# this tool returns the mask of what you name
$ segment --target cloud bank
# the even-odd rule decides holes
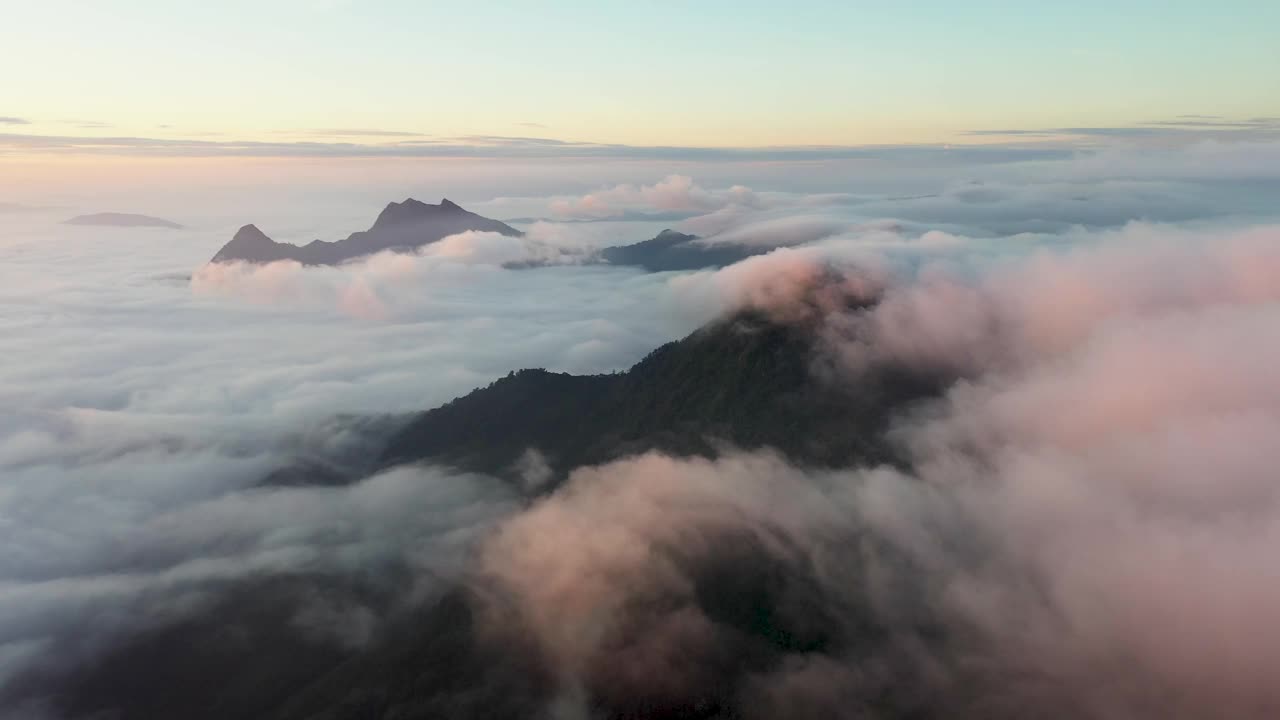
[[[715,284],[730,305],[762,308],[793,322],[800,302],[828,327],[824,355],[855,388],[867,353],[962,371],[962,378],[932,408],[901,418],[893,434],[910,450],[910,465],[823,472],[801,471],[767,451],[692,461],[651,455],[577,472],[567,486],[507,521],[484,544],[481,569],[514,595],[516,606],[491,622],[521,624],[536,635],[555,671],[555,711],[567,717],[705,706],[751,717],[943,716],[948,717],[1269,717],[1280,703],[1267,669],[1277,662],[1280,586],[1271,561],[1280,528],[1280,497],[1270,476],[1280,457],[1270,440],[1280,427],[1280,386],[1272,370],[1280,359],[1280,288],[1274,226],[1229,236],[1177,234],[1164,228],[1130,227],[1085,250],[1045,252],[954,276],[934,268],[868,288],[857,275],[831,276],[841,259],[786,249],[689,281]],[[812,304],[813,289],[835,280],[842,293],[881,298],[868,310]],[[726,595],[764,615],[740,617]]]
[[[0,522],[5,540],[0,570],[0,685],[35,667],[62,666],[146,627],[199,612],[234,588],[272,578],[342,578],[368,571],[380,579],[408,574],[421,586],[420,598],[443,585],[467,555],[468,539],[519,504],[518,494],[491,479],[408,469],[381,473],[349,488],[261,484],[285,468],[291,477],[368,476],[385,437],[406,412],[433,407],[522,365],[577,372],[605,372],[627,366],[655,346],[688,330],[682,318],[634,312],[637,300],[652,308],[664,290],[661,280],[627,270],[554,268],[535,274],[504,270],[496,264],[528,256],[540,233],[517,249],[483,233],[452,238],[423,256],[379,256],[357,265],[320,273],[284,265],[214,271],[200,265],[224,234],[199,228],[178,236],[111,228],[68,228],[55,224],[61,213],[30,212],[16,218],[0,248],[15,277],[0,293],[3,333],[11,340],[0,382]],[[331,601],[363,618],[371,601],[339,596]],[[388,610],[373,603],[367,617],[379,618]]]
[[[758,201],[750,189],[743,186],[733,186],[724,191],[709,191],[695,184],[689,176],[671,175],[654,184],[639,186],[624,184],[593,192],[578,198],[552,200],[550,209],[554,216],[562,218],[606,218],[624,215],[628,211],[700,214],[733,205],[754,206]]]
[[[246,588],[283,601],[281,625],[340,653],[372,648],[383,629],[458,592],[477,599],[469,657],[492,670],[464,701],[450,696],[452,715],[478,714],[475,694],[507,699],[528,716],[563,718],[692,712],[752,717],[1273,717],[1280,702],[1267,671],[1279,661],[1280,581],[1271,568],[1280,528],[1273,438],[1279,428],[1280,230],[1256,209],[1269,188],[1211,168],[1195,181],[1165,179],[1163,159],[1145,179],[1084,180],[1105,166],[1084,158],[1078,177],[1020,183],[1013,176],[949,183],[925,195],[710,190],[679,176],[579,196],[565,217],[616,217],[628,211],[688,213],[717,236],[777,249],[720,270],[664,276],[577,264],[591,247],[569,224],[540,223],[523,240],[469,232],[410,255],[380,255],[339,268],[200,266],[225,234],[196,227],[186,244],[121,230],[34,230],[28,212],[0,246],[17,280],[0,290],[2,330],[12,343],[0,386],[0,528],[0,676],[20,679],[101,656],[160,626],[208,616]],[[856,393],[868,365],[909,365],[957,378],[935,402],[897,416],[889,439],[906,451],[903,465],[815,471],[793,466],[768,450],[695,460],[646,455],[579,471],[552,491],[536,451],[521,459],[522,486],[434,467],[377,468],[367,460],[400,413],[431,407],[520,366],[606,373],[708,320],[745,307],[819,331],[812,369]],[[350,486],[263,485],[264,477],[299,464],[364,477]],[[501,266],[545,260],[560,265],[519,272]],[[22,694],[24,712],[56,709]]]

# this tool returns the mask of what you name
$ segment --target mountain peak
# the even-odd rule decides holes
[[[455,234],[469,231],[492,232],[510,236],[520,236],[521,232],[503,223],[471,213],[444,197],[437,206],[411,198],[387,204],[368,230],[353,233],[344,240],[333,242],[316,241],[304,246],[274,242],[253,225],[246,225],[239,230],[234,238],[215,255],[213,262],[246,261],[260,263],[289,259],[308,265],[330,265],[388,250],[399,252],[411,250]]]
[[[271,242],[269,237],[253,224],[246,224],[237,231],[233,238],[233,242],[263,242],[261,241]]]
[[[253,224],[246,224],[237,231],[232,240],[228,243],[212,258],[210,262],[226,262],[249,259],[255,262],[269,262],[288,258],[282,250],[283,246],[274,241]]]
[[[744,309],[712,322],[683,339],[659,347],[625,372],[606,375],[576,375],[524,369],[414,418],[389,441],[382,456],[383,465],[427,461],[509,478],[530,447],[544,454],[557,480],[563,480],[574,467],[598,464],[654,450],[674,456],[716,456],[724,445],[745,449],[770,447],[799,463],[832,467],[893,461],[895,448],[884,436],[897,409],[936,395],[942,387],[933,373],[883,365],[870,366],[861,376],[857,393],[849,395],[829,383],[827,374],[815,371],[815,360],[821,358],[823,327],[811,320],[780,319],[760,310]]]
[[[422,222],[438,216],[442,213],[451,213],[461,211],[461,207],[447,199],[443,199],[439,205],[434,205],[411,198],[407,198],[401,202],[392,202],[387,205],[375,221],[373,228],[384,228]]]

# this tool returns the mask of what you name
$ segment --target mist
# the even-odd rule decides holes
[[[1269,717],[1280,701],[1266,671],[1276,659],[1276,577],[1268,562],[1280,513],[1271,473],[1280,387],[1274,377],[1278,299],[1274,226],[1217,235],[1138,225],[1102,235],[1084,248],[1059,249],[953,271],[927,266],[877,287],[843,281],[840,290],[879,298],[870,310],[848,313],[814,301],[814,283],[827,288],[842,258],[782,250],[689,282],[718,288],[722,302],[768,309],[785,317],[817,312],[827,326],[825,349],[815,363],[855,385],[871,363],[890,362],[942,369],[962,377],[932,406],[900,417],[892,433],[911,455],[910,468],[869,468],[843,475],[805,473],[767,456],[745,456],[695,466],[661,459],[642,491],[636,482],[614,492],[659,494],[615,503],[629,509],[659,502],[664,510],[641,522],[641,533],[669,534],[678,507],[734,506],[732,527],[762,538],[784,532],[803,552],[795,567],[875,567],[814,591],[823,613],[855,604],[914,647],[922,627],[944,627],[961,647],[923,643],[924,656],[894,670],[892,689],[929,698],[930,711],[951,717],[1140,717]],[[903,661],[889,649],[867,658],[824,659],[822,688],[849,688],[866,669]],[[874,688],[856,697],[824,695],[814,717],[847,714],[848,704],[887,692]],[[755,499],[752,481],[762,476],[786,492]],[[699,497],[708,487],[724,496],[711,504]],[[812,707],[792,697],[776,708]],[[795,690],[780,678],[770,693]],[[760,278],[769,278],[775,291],[760,293]]]
[[[311,174],[315,187],[275,191],[220,163],[180,189],[152,191],[158,167],[100,193],[94,176],[13,193],[25,210],[0,214],[5,281],[0,291],[0,536],[0,695],[15,717],[67,718],[57,684],[160,628],[217,617],[247,593],[279,601],[283,627],[332,652],[365,652],[436,604],[462,594],[475,607],[471,658],[505,657],[480,684],[439,701],[454,716],[480,715],[481,697],[506,697],[517,716],[566,718],[653,715],[694,707],[732,717],[1272,717],[1280,707],[1268,670],[1280,661],[1280,578],[1273,569],[1280,510],[1273,480],[1280,415],[1280,246],[1271,143],[1247,151],[1210,144],[1154,149],[1111,149],[1034,162],[897,164],[896,172],[842,159],[802,174],[786,163],[694,162],[527,163],[513,176],[479,162],[423,180],[405,163],[360,161],[369,175],[356,192],[344,192],[346,160]],[[710,459],[644,453],[573,472],[563,484],[550,483],[535,448],[517,470],[524,484],[428,462],[389,468],[378,461],[389,433],[420,413],[527,366],[583,375],[623,371],[661,345],[746,309],[817,333],[810,372],[852,394],[876,367],[904,368],[947,379],[938,396],[895,413],[886,438],[904,462],[817,469],[767,448],[723,447]],[[237,227],[252,222],[282,241],[332,240],[367,227],[386,201],[447,195],[474,211],[518,224],[523,238],[466,232],[411,253],[383,253],[338,266],[206,264]],[[647,240],[666,226],[761,253],[725,268],[657,274],[599,263],[599,248]],[[78,211],[139,211],[184,223],[186,230],[60,226]],[[329,484],[270,482],[274,472],[322,467],[345,478]]]

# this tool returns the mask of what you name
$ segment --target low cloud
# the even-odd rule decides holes
[[[695,184],[689,176],[671,175],[654,184],[638,186],[627,184],[593,192],[578,198],[557,199],[551,202],[550,209],[553,216],[561,218],[607,218],[621,216],[631,211],[639,212],[642,217],[645,212],[700,214],[734,205],[751,206],[757,204],[756,196],[750,189],[742,186],[735,186],[723,191],[709,191]]]
[[[346,136],[363,137],[420,137],[425,135],[424,133],[388,130],[382,129],[338,128],[334,129],[316,129],[303,131],[307,134],[332,137]]]
[[[265,304],[312,308],[330,308],[350,317],[368,320],[387,320],[421,312],[424,299],[420,291],[423,283],[446,283],[457,287],[486,275],[505,274],[504,266],[575,265],[592,258],[587,247],[565,243],[566,237],[548,224],[537,224],[521,237],[472,231],[450,236],[410,253],[388,251],[330,268],[308,267],[290,260],[262,264],[242,262],[205,264],[193,273],[190,286],[197,295],[210,295]]]
[[[397,610],[460,588],[478,595],[475,644],[498,643],[502,662],[524,659],[541,674],[491,674],[474,691],[521,699],[525,684],[548,684],[529,712],[558,718],[688,707],[754,717],[820,718],[888,714],[966,718],[1273,717],[1280,700],[1267,671],[1280,663],[1280,581],[1272,569],[1280,528],[1280,496],[1273,487],[1279,412],[1280,232],[1266,213],[1267,171],[1243,146],[1199,144],[1167,152],[1115,150],[1042,166],[975,170],[981,182],[940,177],[922,194],[723,190],[678,176],[567,199],[569,216],[615,218],[628,211],[689,213],[707,235],[777,249],[720,270],[668,275],[576,264],[618,227],[537,222],[522,239],[465,232],[413,254],[382,254],[340,267],[201,265],[228,233],[195,229],[188,244],[166,244],[125,230],[22,226],[7,235],[2,254],[15,279],[0,290],[10,351],[0,363],[0,521],[0,677],[74,662],[138,631],[200,614],[247,582],[316,576],[282,622],[344,648],[363,647]],[[795,467],[767,449],[685,461],[651,454],[579,471],[546,497],[547,461],[533,449],[518,462],[521,487],[434,467],[377,468],[378,442],[403,413],[433,407],[520,367],[608,373],[721,314],[744,308],[820,330],[814,370],[856,392],[869,363],[928,368],[959,379],[933,402],[896,417],[890,439],[905,450],[901,465],[817,471]],[[260,485],[272,472],[301,463],[364,477],[346,488]],[[547,262],[557,266],[519,272],[502,266]]]
[[[1096,153],[1082,154],[1065,164],[1063,169],[1067,177],[1078,178],[1125,177],[1144,178],[1259,179],[1275,180],[1280,174],[1275,163],[1280,157],[1280,141],[1230,142],[1219,140],[1205,140],[1174,150],[1118,144],[1101,150]]]
[[[888,289],[875,311],[859,319],[855,331],[869,352],[913,364],[950,364],[965,370],[1053,357],[1075,346],[1102,325],[1123,321],[1140,324],[1150,318],[1205,306],[1265,303],[1280,299],[1280,255],[1277,251],[1280,228],[1263,226],[1240,231],[1193,232],[1165,226],[1138,223],[1099,235],[1095,244],[1082,241],[1058,250],[1030,246],[1030,256],[991,261],[977,281],[947,270],[945,265],[920,267],[917,281],[904,289]]]
[[[21,278],[0,291],[0,306],[44,310],[38,325],[6,324],[15,345],[0,374],[0,472],[5,478],[0,504],[6,539],[0,561],[0,670],[6,677],[47,659],[51,649],[80,636],[85,642],[139,627],[132,621],[183,616],[186,602],[256,578],[351,572],[418,565],[424,591],[443,582],[449,564],[463,561],[469,535],[514,507],[514,494],[494,480],[407,469],[378,474],[351,487],[257,487],[282,467],[306,477],[333,470],[360,476],[374,472],[379,451],[399,414],[433,407],[522,366],[575,372],[605,372],[629,365],[653,347],[690,329],[681,320],[635,312],[636,302],[651,308],[664,291],[661,280],[617,269],[551,268],[538,274],[505,270],[493,264],[517,256],[497,238],[477,233],[448,240],[430,256],[378,256],[354,267],[306,269],[284,265],[191,272],[223,237],[196,229],[189,244],[160,243],[133,230],[108,228],[74,232],[36,218],[5,242],[5,261]]]
[[[1099,139],[1116,139],[1150,141],[1224,140],[1273,140],[1280,135],[1280,118],[1262,117],[1232,119],[1210,115],[1181,115],[1169,120],[1159,120],[1125,126],[1057,127],[1025,129],[991,129],[973,130],[963,133],[970,136]]]
[[[1136,227],[1103,236],[1095,248],[1033,255],[950,278],[947,284],[999,296],[976,304],[960,291],[938,294],[939,270],[890,282],[871,309],[806,305],[833,328],[829,352],[886,352],[900,360],[964,368],[965,378],[928,411],[902,418],[894,433],[910,450],[910,467],[818,472],[797,470],[770,453],[733,454],[716,461],[684,461],[653,455],[579,472],[556,495],[511,519],[486,543],[483,566],[514,592],[519,615],[554,659],[559,685],[558,707],[628,709],[710,702],[750,717],[830,717],[871,704],[883,711],[967,717],[1269,717],[1280,702],[1267,670],[1280,660],[1280,579],[1268,568],[1280,530],[1280,496],[1272,484],[1280,389],[1272,369],[1280,359],[1273,227],[1227,236],[1187,236],[1162,228]],[[832,279],[833,265],[814,251],[780,250],[715,274],[741,303],[785,314]],[[708,583],[741,600],[758,591],[777,645],[765,653],[742,633],[766,631],[724,615]],[[847,366],[847,381],[857,386],[860,370]]]
[[[437,472],[407,469],[388,471],[346,488],[237,488],[253,465],[246,463],[217,468],[212,453],[171,454],[169,463],[158,456],[108,464],[106,469],[121,473],[113,487],[98,493],[85,487],[84,469],[57,479],[43,475],[44,488],[31,487],[42,478],[31,472],[10,473],[9,492],[28,497],[74,491],[76,508],[58,514],[42,512],[42,535],[14,534],[6,559],[5,610],[0,616],[0,646],[37,650],[44,644],[69,642],[60,634],[80,624],[85,606],[102,617],[119,616],[114,622],[78,630],[107,637],[77,637],[74,642],[88,648],[114,634],[145,628],[147,613],[181,613],[178,599],[256,577],[350,574],[364,568],[377,572],[408,566],[421,575],[444,579],[464,566],[465,533],[475,533],[516,507],[512,495],[495,480],[449,477]],[[229,475],[198,489],[189,483],[161,491],[161,477],[194,478],[201,471]],[[61,537],[60,552],[48,558],[36,554],[41,537],[46,545]],[[130,465],[141,476],[127,477]]]
[[[826,216],[814,215],[789,215],[784,217],[740,224],[734,227],[712,234],[700,241],[707,245],[730,244],[757,247],[781,247],[804,244],[842,233],[852,229],[850,223]]]
[[[1262,211],[1271,190],[1271,180],[1246,181],[1212,177],[1202,180],[1178,180],[1155,177],[1134,180],[1090,179],[1044,181],[1035,176],[1015,180],[1007,178],[949,183],[932,193],[910,196],[816,196],[782,193],[761,193],[755,206],[729,205],[678,222],[678,229],[700,236],[708,244],[730,243],[764,248],[800,245],[834,237],[863,235],[873,231],[892,231],[907,237],[919,237],[934,231],[969,237],[1056,236],[1067,238],[1086,230],[1121,227],[1133,221],[1172,223],[1195,221],[1203,223]],[[1057,171],[1067,174],[1100,173],[1107,162],[1101,154]],[[1211,175],[1211,163],[1206,163],[1200,170]],[[1152,165],[1147,172],[1160,175]]]
[[[386,144],[311,141],[277,142],[242,140],[203,140],[196,138],[115,137],[0,133],[0,151],[73,155],[107,155],[137,157],[389,158],[412,157],[446,157],[532,160],[537,159],[621,159],[672,162],[750,162],[775,161],[908,160],[931,159],[948,162],[1000,163],[1069,158],[1072,153],[1068,149],[1045,147],[1001,147],[986,145],[959,147],[925,146],[794,146],[732,148],[689,146],[642,146],[544,138],[493,136],[466,136],[425,140],[406,140]]]

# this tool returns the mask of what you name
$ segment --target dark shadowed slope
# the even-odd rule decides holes
[[[683,340],[660,347],[624,374],[578,376],[523,369],[421,416],[393,437],[383,457],[387,464],[421,460],[449,463],[469,470],[505,475],[517,471],[526,450],[539,451],[557,478],[576,467],[652,450],[683,456],[712,456],[723,443],[746,449],[772,447],[803,464],[830,466],[892,460],[892,451],[882,438],[893,413],[940,390],[942,379],[888,367],[870,370],[851,391],[846,384],[825,383],[813,370],[817,355],[815,329],[804,324],[780,325],[748,312],[701,329]]]
[[[184,226],[177,223],[160,218],[138,214],[104,212],[77,216],[67,220],[62,224],[79,225],[123,227],[159,227],[175,229],[180,229]]]
[[[469,231],[492,232],[510,236],[521,235],[519,231],[501,222],[472,213],[445,198],[436,206],[408,198],[402,202],[387,205],[369,230],[353,233],[344,240],[329,242],[316,240],[304,246],[275,242],[254,225],[246,225],[212,258],[211,262],[235,262],[266,263],[281,260],[293,260],[306,265],[331,265],[382,251],[410,251],[452,235]]]
[[[601,257],[610,264],[637,266],[652,272],[702,269],[712,267],[724,267],[756,254],[761,254],[773,248],[754,248],[733,244],[708,245],[698,242],[699,237],[666,229],[653,238],[630,245],[608,247],[601,251]]]
[[[175,621],[161,623],[117,645],[108,655],[68,674],[22,680],[28,692],[53,695],[45,705],[67,720],[115,718],[134,720],[411,720],[441,718],[472,720],[547,718],[561,687],[553,657],[499,588],[480,578],[454,585],[410,608],[395,607],[404,596],[371,575],[363,577],[297,576],[243,582],[225,589],[220,598]],[[812,568],[795,562],[750,533],[727,533],[685,546],[653,548],[691,579],[690,591],[657,593],[652,605],[638,605],[617,618],[582,691],[593,718],[676,720],[744,717],[744,701],[755,676],[795,663],[859,653],[884,663],[887,638],[884,628],[838,620],[822,608]],[[630,671],[634,658],[681,616],[696,617],[705,634],[689,640],[690,662],[681,676],[660,683]],[[319,597],[341,607],[358,607],[382,619],[370,640],[357,646],[335,641],[342,628],[326,633],[299,625],[298,616]],[[901,719],[921,716],[897,709],[921,702],[915,692],[881,693],[880,705],[895,712],[868,716]],[[895,683],[915,691],[915,679],[904,675]],[[794,713],[788,716],[816,720],[821,715]]]

